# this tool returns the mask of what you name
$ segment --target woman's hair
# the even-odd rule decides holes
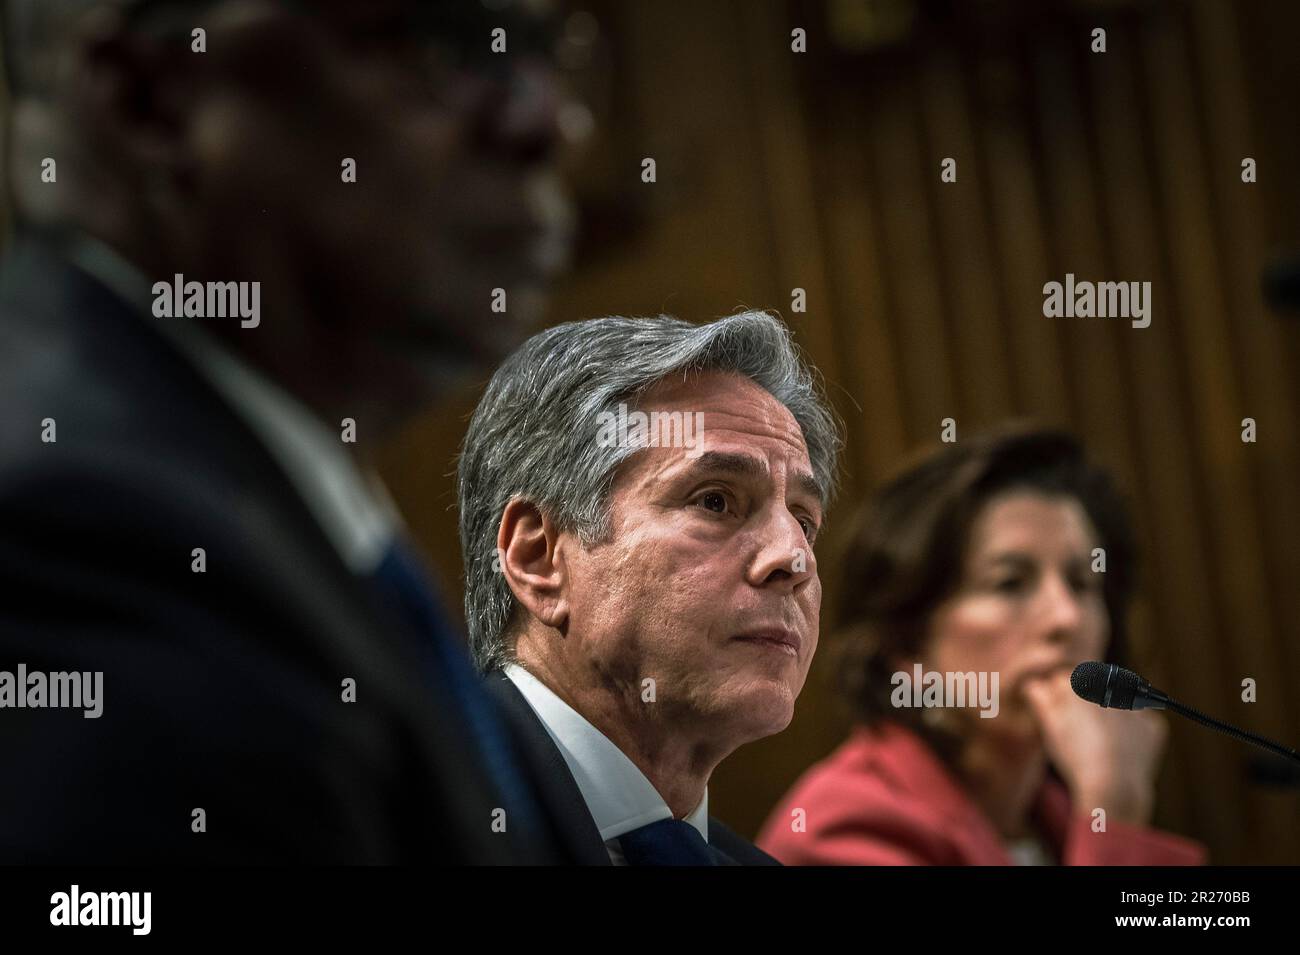
[[[836,629],[842,655],[838,669],[843,687],[859,721],[869,726],[887,718],[905,724],[927,738],[943,756],[951,756],[959,742],[921,719],[922,710],[891,706],[892,679],[898,657],[913,659],[920,654],[934,610],[960,588],[973,525],[985,505],[994,497],[1009,490],[1028,490],[1077,500],[1091,521],[1106,554],[1103,593],[1109,620],[1110,640],[1107,659],[1119,659],[1125,643],[1127,607],[1136,581],[1135,548],[1126,503],[1107,473],[1089,462],[1079,441],[1068,433],[1018,424],[998,429],[931,454],[887,483],[854,521],[844,556]]]

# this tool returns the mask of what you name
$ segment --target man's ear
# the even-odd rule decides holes
[[[558,529],[552,519],[531,502],[516,498],[506,506],[499,526],[497,544],[502,572],[517,601],[533,616],[546,625],[562,632],[567,628],[568,608],[568,575]]]

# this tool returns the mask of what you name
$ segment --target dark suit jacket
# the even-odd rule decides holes
[[[289,862],[349,863],[568,862],[555,831],[494,834],[490,814],[499,805],[443,675],[420,659],[419,635],[348,570],[278,466],[250,431],[148,322],[44,242],[28,237],[9,252],[0,280],[0,669],[103,671],[103,716],[85,720],[80,710],[5,709],[0,716],[0,863]],[[206,573],[191,572],[191,551],[206,549]],[[57,442],[41,442],[42,420],[55,419]],[[356,702],[341,701],[343,679],[356,680]],[[195,808],[206,812],[206,832],[191,831]]]
[[[488,686],[515,728],[531,761],[532,770],[544,783],[543,796],[550,814],[562,823],[565,830],[576,834],[580,845],[578,863],[590,865],[611,865],[610,859],[597,827],[573,776],[542,722],[515,684],[500,669],[487,674]],[[778,861],[732,831],[711,815],[708,822],[709,842],[720,865],[780,865]]]

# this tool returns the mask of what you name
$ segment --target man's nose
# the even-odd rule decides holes
[[[799,522],[789,511],[782,506],[763,529],[763,541],[751,565],[749,580],[754,587],[777,586],[791,591],[814,576],[816,572],[815,556]]]

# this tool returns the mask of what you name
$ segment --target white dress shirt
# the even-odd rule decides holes
[[[362,470],[343,446],[339,430],[332,429],[296,398],[213,339],[198,323],[215,319],[187,317],[155,317],[152,311],[152,283],[132,264],[103,242],[83,235],[70,247],[71,258],[78,266],[136,308],[141,317],[171,342],[253,431],[275,459],[349,569],[361,576],[375,571],[402,524],[396,508],[376,473]]]
[[[508,664],[503,670],[534,710],[562,755],[596,824],[613,864],[625,865],[617,837],[655,821],[673,818],[673,814],[663,798],[640,769],[607,737],[543,683],[518,664]],[[684,819],[708,841],[707,788],[698,806]]]

